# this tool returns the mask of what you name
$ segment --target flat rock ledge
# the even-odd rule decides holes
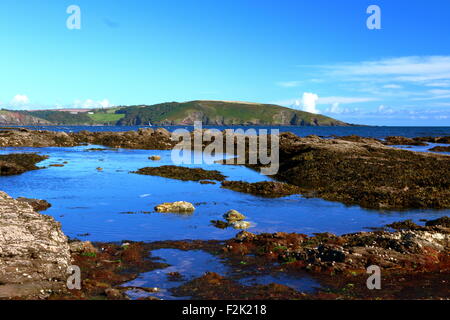
[[[0,191],[0,299],[12,299],[16,298],[27,299],[40,299],[48,297],[52,293],[65,291],[68,274],[67,271],[71,261],[70,251],[67,238],[61,230],[60,224],[51,217],[35,212],[30,204],[13,199],[5,193]]]

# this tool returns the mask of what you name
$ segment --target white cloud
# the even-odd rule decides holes
[[[404,88],[400,85],[394,84],[387,84],[382,87],[385,89],[399,89]]]
[[[30,101],[27,95],[17,94],[16,97],[15,95],[11,101],[11,104],[16,105],[21,105],[28,104]]]
[[[297,87],[299,86],[301,82],[299,81],[288,81],[284,82],[278,82],[277,85],[279,86],[288,88],[293,87]]]
[[[426,86],[431,87],[450,87],[450,81],[441,81],[439,82],[432,82],[425,84]]]
[[[391,108],[387,107],[383,105],[380,105],[377,110],[379,114],[380,113],[385,114],[390,114],[394,113],[394,110]]]
[[[112,106],[112,104],[106,99],[95,101],[97,100],[89,99],[83,100],[85,101],[77,100],[75,101],[73,106],[77,108],[84,108],[88,109],[101,108],[107,108]]]
[[[330,70],[333,74],[340,75],[367,76],[380,75],[394,75],[403,76],[403,79],[411,81],[423,81],[427,79],[437,79],[448,78],[450,75],[450,56],[411,56],[407,57],[404,57],[385,59],[374,61],[367,61],[358,63],[329,66],[322,66],[326,69]]]
[[[317,94],[305,92],[303,95],[301,104],[302,106],[302,110],[308,112],[317,114],[319,111],[316,107],[317,99],[318,101],[319,97]]]
[[[336,103],[343,104],[347,104],[362,103],[366,102],[377,101],[378,99],[379,98],[365,97],[351,97],[335,96],[332,96],[328,97],[322,97],[318,99],[317,104],[321,105],[328,104],[332,104]]]

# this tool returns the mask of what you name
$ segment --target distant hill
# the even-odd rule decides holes
[[[182,103],[172,102],[159,104],[151,106],[137,106],[125,107],[118,110],[117,113],[126,115],[117,122],[121,125],[145,125],[149,123],[160,125],[190,125],[197,121],[201,121],[205,125],[283,125],[306,126],[344,126],[348,124],[328,117],[291,109],[275,105],[238,102],[216,101],[193,101]]]
[[[25,114],[22,112],[17,112],[5,110],[0,110],[0,125],[47,125],[52,124],[48,121],[31,115]]]
[[[35,124],[37,120],[45,121],[49,124],[62,125],[149,125],[191,125],[196,121],[200,121],[205,125],[265,125],[320,126],[348,126],[349,124],[326,116],[314,114],[275,105],[228,101],[201,101],[179,102],[170,102],[153,105],[125,106],[103,109],[81,110],[54,110],[24,111],[16,112],[24,119],[29,119],[30,124]]]

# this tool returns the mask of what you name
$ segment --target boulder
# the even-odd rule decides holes
[[[236,229],[247,229],[251,227],[251,226],[250,222],[246,221],[235,221],[230,224]]]
[[[223,216],[227,221],[231,222],[236,221],[240,221],[245,219],[246,217],[242,214],[235,210],[229,210],[228,212],[223,215]]]
[[[196,210],[195,209],[194,205],[188,202],[182,201],[176,201],[178,202],[169,203],[165,203],[158,205],[155,207],[155,211],[163,213],[191,213]]]
[[[10,197],[5,192],[0,192],[0,298],[28,298],[32,299],[45,298],[53,292],[61,292],[66,290],[67,273],[71,260],[70,251],[67,238],[62,232],[60,224],[51,217],[37,213],[28,202],[18,201]]]

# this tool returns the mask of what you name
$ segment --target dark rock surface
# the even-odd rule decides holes
[[[21,174],[28,171],[40,169],[36,165],[37,163],[42,161],[48,158],[47,156],[43,156],[35,154],[9,154],[7,155],[0,155],[0,176],[15,175]]]
[[[226,177],[216,170],[206,170],[199,168],[191,168],[169,165],[164,166],[154,167],[148,167],[142,168],[137,171],[132,173],[144,175],[148,175],[157,176],[174,179],[185,181],[197,181],[210,180],[223,181]]]

